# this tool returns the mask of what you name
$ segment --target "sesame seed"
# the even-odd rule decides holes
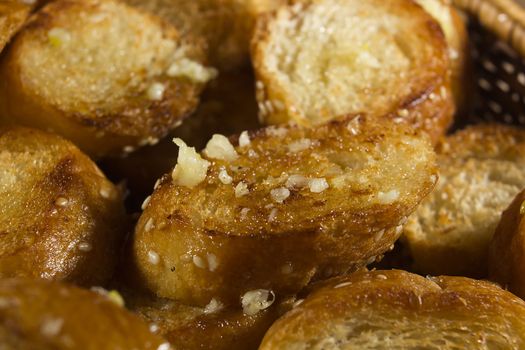
[[[141,206],[141,209],[144,210],[145,210],[149,203],[150,203],[151,197],[152,196],[148,196],[143,202]]]
[[[53,337],[57,336],[60,332],[62,328],[64,321],[65,320],[61,319],[57,318],[58,319],[46,319],[42,324],[40,328],[40,333],[46,337]]]
[[[241,181],[241,182],[238,183],[235,188],[235,195],[238,199],[239,198],[249,193],[249,190],[247,184]]]
[[[270,194],[273,200],[278,203],[282,203],[290,196],[290,192],[288,188],[282,187],[274,189],[273,188],[270,192]]]
[[[82,242],[78,244],[77,247],[80,251],[87,252],[91,251],[92,249],[92,245],[90,243],[84,242]]]
[[[125,146],[123,149],[124,152],[126,153],[130,153],[134,152],[135,148],[133,146],[127,145],[129,146]]]
[[[105,199],[109,199],[111,196],[112,192],[110,188],[106,186],[104,186],[99,190],[99,194]]]
[[[219,264],[218,260],[215,254],[211,253],[208,253],[207,255],[208,267],[209,271],[211,271],[212,272],[216,270]]]
[[[165,86],[160,83],[156,82],[151,84],[147,90],[147,97],[151,100],[155,101],[159,101],[163,98],[165,90]]]
[[[160,258],[158,254],[154,251],[150,250],[147,254],[148,256],[148,260],[151,264],[156,265],[160,262]]]
[[[376,242],[380,240],[383,236],[385,232],[385,230],[383,229],[379,231],[375,233],[374,232],[374,237],[373,237]]]
[[[152,333],[157,333],[159,330],[159,326],[157,324],[153,323],[149,325],[149,331]]]
[[[157,180],[156,181],[153,188],[155,190],[158,188],[161,182],[161,180],[159,179]]]
[[[158,346],[157,350],[170,350],[172,349],[169,343],[165,342],[167,343],[162,343],[162,344]]]
[[[293,304],[292,308],[294,308],[300,305],[304,302],[304,299],[300,299],[298,300]]]
[[[384,280],[388,279],[387,278],[387,276],[382,274],[378,274],[376,277],[379,279]]]
[[[313,179],[309,180],[309,185],[308,183],[309,188],[312,193],[320,193],[324,191],[329,188],[329,185],[325,178],[315,178],[317,179]]]
[[[144,226],[144,230],[147,232],[148,232],[154,228],[154,222],[153,218],[149,218],[146,222]]]
[[[276,218],[278,211],[278,209],[274,208],[273,208],[270,213],[268,219],[269,222],[274,222]]]
[[[194,265],[198,267],[203,269],[206,268],[206,264],[204,260],[199,256],[197,255],[193,255],[192,260]]]
[[[249,135],[247,131],[244,131],[240,134],[239,139],[239,146],[242,147],[248,146],[251,142]]]
[[[339,284],[338,284],[333,288],[335,289],[344,288],[342,287],[348,286],[352,284],[352,282],[344,282]]]
[[[58,197],[55,201],[55,203],[57,206],[64,207],[69,203],[68,199],[67,199],[63,197]]]

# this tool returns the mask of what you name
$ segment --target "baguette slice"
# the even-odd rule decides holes
[[[181,37],[176,30],[159,19],[141,12],[118,1],[110,0],[57,0],[48,4],[31,18],[23,31],[16,37],[0,64],[0,122],[22,124],[56,132],[70,139],[84,151],[95,157],[116,153],[128,153],[140,146],[157,141],[180,123],[196,106],[201,88],[214,73],[203,66],[203,54],[192,42]]]
[[[189,305],[205,306],[213,298],[229,306],[237,305],[250,291],[259,290],[279,298],[296,293],[312,280],[343,273],[371,262],[390,248],[401,232],[401,224],[431,190],[437,180],[433,150],[427,138],[405,125],[363,116],[345,118],[311,129],[288,125],[262,129],[231,138],[234,148],[225,137],[215,136],[203,151],[204,160],[180,142],[179,159],[172,176],[164,176],[159,182],[137,224],[133,241],[133,257],[136,277],[143,286],[160,296],[177,300]]]
[[[90,350],[141,349],[146,350],[169,350],[171,346],[160,337],[150,332],[147,325],[134,315],[124,309],[107,296],[63,284],[19,278],[17,279],[0,279],[0,300],[2,300],[0,326],[0,340],[1,348],[7,350],[75,350],[79,349]]]
[[[226,309],[216,300],[203,308],[188,306],[169,300],[131,294],[123,294],[126,298],[126,306],[150,324],[150,328],[169,341],[174,349],[189,350],[238,350],[257,349],[265,333],[274,321],[291,309],[294,300],[289,300],[281,302],[276,302],[268,308],[253,315],[245,315],[242,311]]]
[[[210,63],[222,70],[233,70],[245,65],[249,62],[249,44],[257,16],[262,13],[271,10],[286,0],[125,0],[130,4],[151,12],[163,18],[174,25],[185,35],[192,37],[205,47]]]
[[[2,128],[0,135],[0,278],[20,276],[72,282],[86,286],[104,284],[112,276],[127,226],[122,197],[119,190],[108,180],[90,159],[69,142],[57,136],[40,131],[21,128]]]
[[[451,76],[451,87],[457,109],[457,114],[464,115],[469,111],[471,96],[471,83],[472,77],[469,47],[468,34],[465,21],[457,9],[452,4],[450,0],[415,0],[420,5],[438,21],[445,35],[448,45],[448,51],[450,60]]]
[[[310,295],[298,306],[286,314],[273,325],[264,337],[260,350],[295,349],[307,350],[322,349],[398,350],[435,349],[447,350],[460,349],[521,349],[525,347],[525,302],[492,283],[460,277],[444,277],[426,278],[403,271],[390,270],[385,271],[361,272],[345,277],[332,280]]]
[[[525,211],[525,191],[522,191],[502,214],[501,219],[489,247],[489,257],[488,261],[489,269],[489,278],[497,282],[521,298],[525,299],[525,225],[523,218]]]
[[[0,3],[0,53],[10,40],[22,26],[29,16],[32,6],[21,1],[17,0],[5,0]]]
[[[301,1],[285,6],[260,19],[252,44],[252,54],[258,82],[257,96],[262,120],[271,124],[279,124],[290,120],[303,125],[316,125],[345,114],[360,113],[381,116],[391,112],[393,118],[405,119],[429,133],[434,142],[443,134],[452,121],[454,109],[452,96],[450,92],[449,60],[445,38],[436,21],[420,7],[410,0],[311,0]]]
[[[440,169],[440,178],[435,190],[409,219],[404,231],[404,239],[412,254],[416,271],[425,274],[436,275],[440,274],[485,277],[487,273],[488,248],[502,212],[525,185],[525,131],[506,126],[489,124],[469,127],[447,138],[438,148],[438,162]]]

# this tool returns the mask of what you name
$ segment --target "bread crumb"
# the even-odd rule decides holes
[[[233,161],[237,159],[238,155],[234,147],[230,142],[228,138],[223,135],[218,134],[214,134],[207,144],[203,152],[207,157],[214,159],[229,161]]]
[[[193,147],[188,147],[181,138],[176,138],[172,141],[179,146],[179,152],[176,165],[172,173],[172,179],[174,184],[192,188],[201,183],[206,177],[207,172],[210,165],[210,162],[204,159],[197,153]]]
[[[265,309],[269,307],[274,303],[275,299],[275,295],[273,291],[269,290],[261,289],[256,290],[248,291],[241,297],[241,303],[243,310],[244,314],[251,316],[256,314],[260,311]]]

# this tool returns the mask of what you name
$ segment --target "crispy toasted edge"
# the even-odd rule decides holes
[[[315,315],[325,318],[346,315],[354,309],[365,305],[370,309],[377,308],[379,312],[385,313],[385,305],[395,308],[401,308],[411,312],[418,313],[421,307],[426,314],[434,312],[441,315],[459,308],[467,314],[488,311],[513,313],[513,318],[510,322],[520,320],[525,313],[525,302],[491,282],[461,277],[442,276],[438,277],[424,277],[401,270],[382,270],[368,271],[364,270],[348,276],[338,277],[320,283],[311,287],[309,293],[305,299],[274,323],[265,336],[259,349],[264,350],[279,349],[287,343],[290,334],[302,334],[305,338],[316,334],[305,334],[300,325],[317,323],[316,331],[322,334],[323,325]],[[434,299],[431,304],[425,303],[425,295],[442,295],[438,303]],[[375,306],[378,301],[384,307]]]
[[[72,111],[63,111],[61,106],[44,99],[25,87],[20,76],[13,73],[19,71],[18,58],[20,48],[28,36],[33,36],[40,31],[46,31],[52,28],[52,16],[59,11],[77,10],[104,2],[112,2],[121,7],[139,13],[150,22],[158,26],[165,36],[191,47],[192,54],[202,63],[206,63],[201,47],[193,43],[190,38],[182,38],[174,27],[160,18],[132,7],[119,0],[90,0],[85,2],[76,0],[55,0],[47,3],[29,19],[25,26],[25,30],[18,35],[2,59],[1,67],[5,80],[2,94],[4,94],[4,110],[0,110],[4,124],[16,123],[47,130],[51,126],[54,130],[71,139],[90,155],[96,158],[108,155],[125,155],[146,144],[148,139],[152,138],[157,140],[165,136],[192,114],[197,107],[200,95],[206,84],[192,82],[187,79],[164,79],[166,88],[160,101],[147,101],[132,95],[126,97],[128,103],[116,106],[114,111],[102,114],[98,111],[84,113]],[[134,125],[128,126],[130,119],[140,117],[142,126]]]
[[[23,25],[29,16],[32,6],[23,3],[15,0],[8,0],[0,4],[0,53],[7,44]]]
[[[523,220],[524,211],[525,191],[522,191],[517,195],[509,206],[502,214],[500,221],[490,244],[488,257],[489,277],[492,280],[500,284],[521,298],[525,300],[525,220]]]

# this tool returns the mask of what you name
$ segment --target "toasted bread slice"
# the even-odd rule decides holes
[[[276,302],[268,308],[253,315],[245,315],[242,311],[225,309],[219,302],[215,301],[203,308],[188,306],[165,299],[160,299],[134,293],[125,293],[126,306],[149,323],[151,329],[168,340],[175,349],[194,350],[200,349],[219,350],[238,350],[257,349],[264,335],[274,321],[292,308],[293,300]]]
[[[468,111],[471,98],[471,67],[468,34],[465,22],[457,9],[452,4],[450,0],[415,0],[439,22],[444,33],[449,47],[448,50],[450,60],[451,74],[451,86],[458,114],[465,115]]]
[[[255,84],[253,74],[247,70],[221,73],[218,78],[209,84],[203,94],[202,101],[194,114],[189,118],[168,137],[162,140],[158,144],[145,147],[125,157],[114,157],[103,160],[101,166],[111,178],[121,180],[125,179],[129,190],[132,208],[138,210],[144,199],[150,194],[156,180],[173,168],[177,161],[177,148],[173,146],[172,138],[177,137],[183,139],[186,143],[192,145],[199,150],[203,148],[214,133],[229,134],[240,133],[244,130],[253,130],[260,126],[257,117],[257,104],[255,100]]]
[[[264,337],[260,350],[295,349],[307,350],[320,349],[340,350],[347,349],[377,350],[456,349],[522,349],[525,345],[525,302],[492,283],[460,277],[446,277],[426,278],[403,271],[392,270],[380,271],[360,272],[347,277],[335,279],[310,295],[299,305],[276,322]]]
[[[270,127],[230,138],[235,147],[224,137],[214,136],[203,152],[204,159],[178,140],[180,146],[178,162],[172,174],[161,179],[138,222],[133,240],[133,257],[139,282],[158,295],[174,299],[190,305],[205,306],[213,297],[226,305],[238,305],[240,299],[252,290],[263,290],[280,298],[286,295],[293,295],[312,280],[342,273],[367,264],[389,249],[401,232],[400,224],[430,191],[437,179],[433,151],[427,137],[412,130],[409,126],[363,116],[344,118],[313,129],[292,126]]]
[[[195,45],[181,37],[175,29],[158,19],[117,1],[109,0],[57,0],[48,4],[30,19],[24,30],[15,39],[0,64],[0,121],[4,123],[16,123],[54,131],[70,139],[86,152],[93,156],[132,151],[136,147],[157,141],[164,136],[195,108],[199,94],[204,84],[214,73],[202,65],[202,55]]]
[[[27,350],[31,349],[48,350],[74,350],[78,349],[93,350],[137,349],[151,350],[170,349],[170,345],[159,336],[151,333],[147,325],[136,316],[127,311],[107,296],[63,284],[44,281],[17,278],[0,280],[0,300],[2,300],[2,316],[0,322],[0,341],[2,350]]]
[[[40,131],[21,128],[5,129],[0,129],[0,233],[0,278],[19,276],[69,281],[84,285],[99,285],[104,283],[112,276],[126,227],[124,208],[120,191],[106,178],[92,161],[69,142],[57,136]]]
[[[525,211],[525,191],[522,191],[503,213],[489,247],[489,258],[488,262],[489,272],[489,278],[497,282],[521,298],[525,299],[525,225],[523,218]]]
[[[5,46],[25,22],[29,16],[32,6],[19,0],[5,0],[0,3],[0,53]]]
[[[126,2],[154,13],[165,19],[178,28],[184,34],[192,37],[204,46],[211,64],[222,70],[230,70],[238,68],[249,63],[249,45],[257,16],[262,13],[277,7],[280,3],[284,3],[287,0],[126,0]]]
[[[487,256],[489,244],[502,212],[525,185],[525,131],[506,126],[484,125],[472,126],[447,138],[438,148],[438,162],[440,169],[440,179],[434,191],[409,219],[405,229],[404,238],[414,259],[414,267],[418,272],[435,275],[441,274],[483,277],[487,275]]]
[[[415,126],[428,131],[434,141],[440,137],[451,123],[454,107],[450,92],[449,61],[446,41],[436,21],[419,6],[409,0],[309,0],[281,7],[270,15],[263,16],[258,23],[252,45],[252,54],[257,77],[257,96],[260,106],[260,116],[266,123],[277,124],[291,120],[303,125],[316,125],[346,114],[359,113],[381,116],[391,112],[393,118],[409,119]]]

